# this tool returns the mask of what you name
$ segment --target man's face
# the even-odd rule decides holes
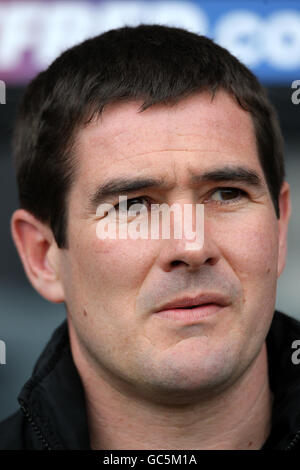
[[[78,175],[69,195],[68,250],[60,250],[60,270],[71,327],[75,330],[81,352],[105,379],[112,383],[131,384],[139,393],[170,399],[173,394],[178,397],[226,387],[240,376],[259,354],[271,322],[274,309],[277,278],[283,268],[284,260],[279,248],[280,233],[278,222],[257,153],[254,131],[250,115],[239,107],[225,92],[218,92],[213,100],[205,93],[194,95],[172,106],[156,105],[141,113],[136,102],[118,103],[107,106],[101,118],[79,132],[77,142],[79,165]],[[136,179],[147,178],[162,180],[166,186],[140,189],[126,194],[128,198],[146,197],[151,204],[204,204],[204,244],[202,250],[186,250],[186,239],[98,239],[96,232],[97,224],[96,207],[90,209],[88,202],[98,187],[116,178]],[[205,293],[221,295],[227,305],[210,310],[210,314],[192,322],[161,317],[154,313],[164,304],[173,300]],[[192,184],[191,176],[223,171],[229,168],[255,172],[260,180],[217,181],[208,177]],[[118,195],[102,200],[114,205],[119,203]]]

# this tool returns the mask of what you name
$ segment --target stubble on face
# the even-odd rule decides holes
[[[248,113],[243,110],[224,92],[218,92],[213,100],[205,93],[186,98],[174,106],[156,105],[142,113],[138,113],[139,103],[133,102],[109,105],[100,119],[79,133],[77,141],[77,150],[80,154],[81,164],[78,176],[70,195],[69,250],[63,254],[62,269],[73,341],[77,342],[76,355],[81,354],[100,378],[120,390],[146,396],[178,400],[224,389],[234,383],[250,366],[261,351],[273,315],[277,275],[277,219],[258,158],[252,122]],[[205,247],[198,252],[184,250],[185,240],[99,240],[96,236],[96,214],[86,211],[88,197],[98,185],[112,176],[128,177],[141,176],[165,179],[169,185],[169,190],[152,189],[129,196],[134,197],[146,194],[156,203],[201,203],[212,189],[225,185],[211,182],[190,186],[190,173],[198,174],[226,166],[248,167],[260,175],[262,183],[260,190],[239,185],[249,195],[239,204],[221,207],[209,201],[205,203]],[[196,324],[188,325],[155,317],[154,312],[160,304],[187,294],[194,295],[200,292],[215,292],[229,299],[229,305],[218,313]]]

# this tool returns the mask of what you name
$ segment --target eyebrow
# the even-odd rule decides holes
[[[261,178],[256,171],[247,168],[241,167],[226,167],[217,169],[206,172],[201,175],[196,175],[192,176],[191,181],[194,183],[205,181],[211,181],[222,182],[228,181],[244,183],[250,186],[259,187],[263,186]]]
[[[120,195],[130,194],[140,190],[153,189],[167,190],[173,187],[172,183],[167,183],[164,178],[151,178],[139,177],[137,178],[124,177],[114,178],[98,186],[95,192],[89,195],[87,209],[92,211],[100,204],[109,198],[110,198]],[[217,168],[198,175],[192,174],[190,180],[192,184],[198,184],[204,182],[233,182],[246,184],[247,186],[261,188],[264,186],[261,178],[256,171],[245,167],[235,166],[225,166],[227,167]]]

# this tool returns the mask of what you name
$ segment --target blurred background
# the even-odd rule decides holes
[[[33,366],[55,327],[65,319],[64,306],[50,303],[41,297],[32,287],[26,277],[10,234],[10,217],[18,205],[15,177],[11,159],[10,141],[17,108],[26,85],[38,72],[46,68],[62,51],[87,38],[115,27],[145,23],[157,23],[183,27],[194,32],[206,35],[227,48],[253,70],[266,87],[279,115],[285,141],[287,179],[292,189],[293,214],[290,226],[288,259],[286,268],[278,284],[277,308],[300,320],[300,252],[298,246],[300,231],[300,11],[300,1],[228,1],[224,0],[200,1],[95,1],[8,1],[0,1],[0,106],[0,171],[1,209],[2,217],[0,237],[1,260],[0,267],[0,339],[6,344],[6,364],[0,365],[0,421],[18,408],[17,396],[24,382],[30,377]]]

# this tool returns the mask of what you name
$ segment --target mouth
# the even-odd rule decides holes
[[[181,321],[185,323],[196,323],[220,312],[230,304],[229,299],[216,294],[204,294],[194,298],[182,298],[166,304],[159,308],[160,309],[154,313],[156,317],[170,320]]]

